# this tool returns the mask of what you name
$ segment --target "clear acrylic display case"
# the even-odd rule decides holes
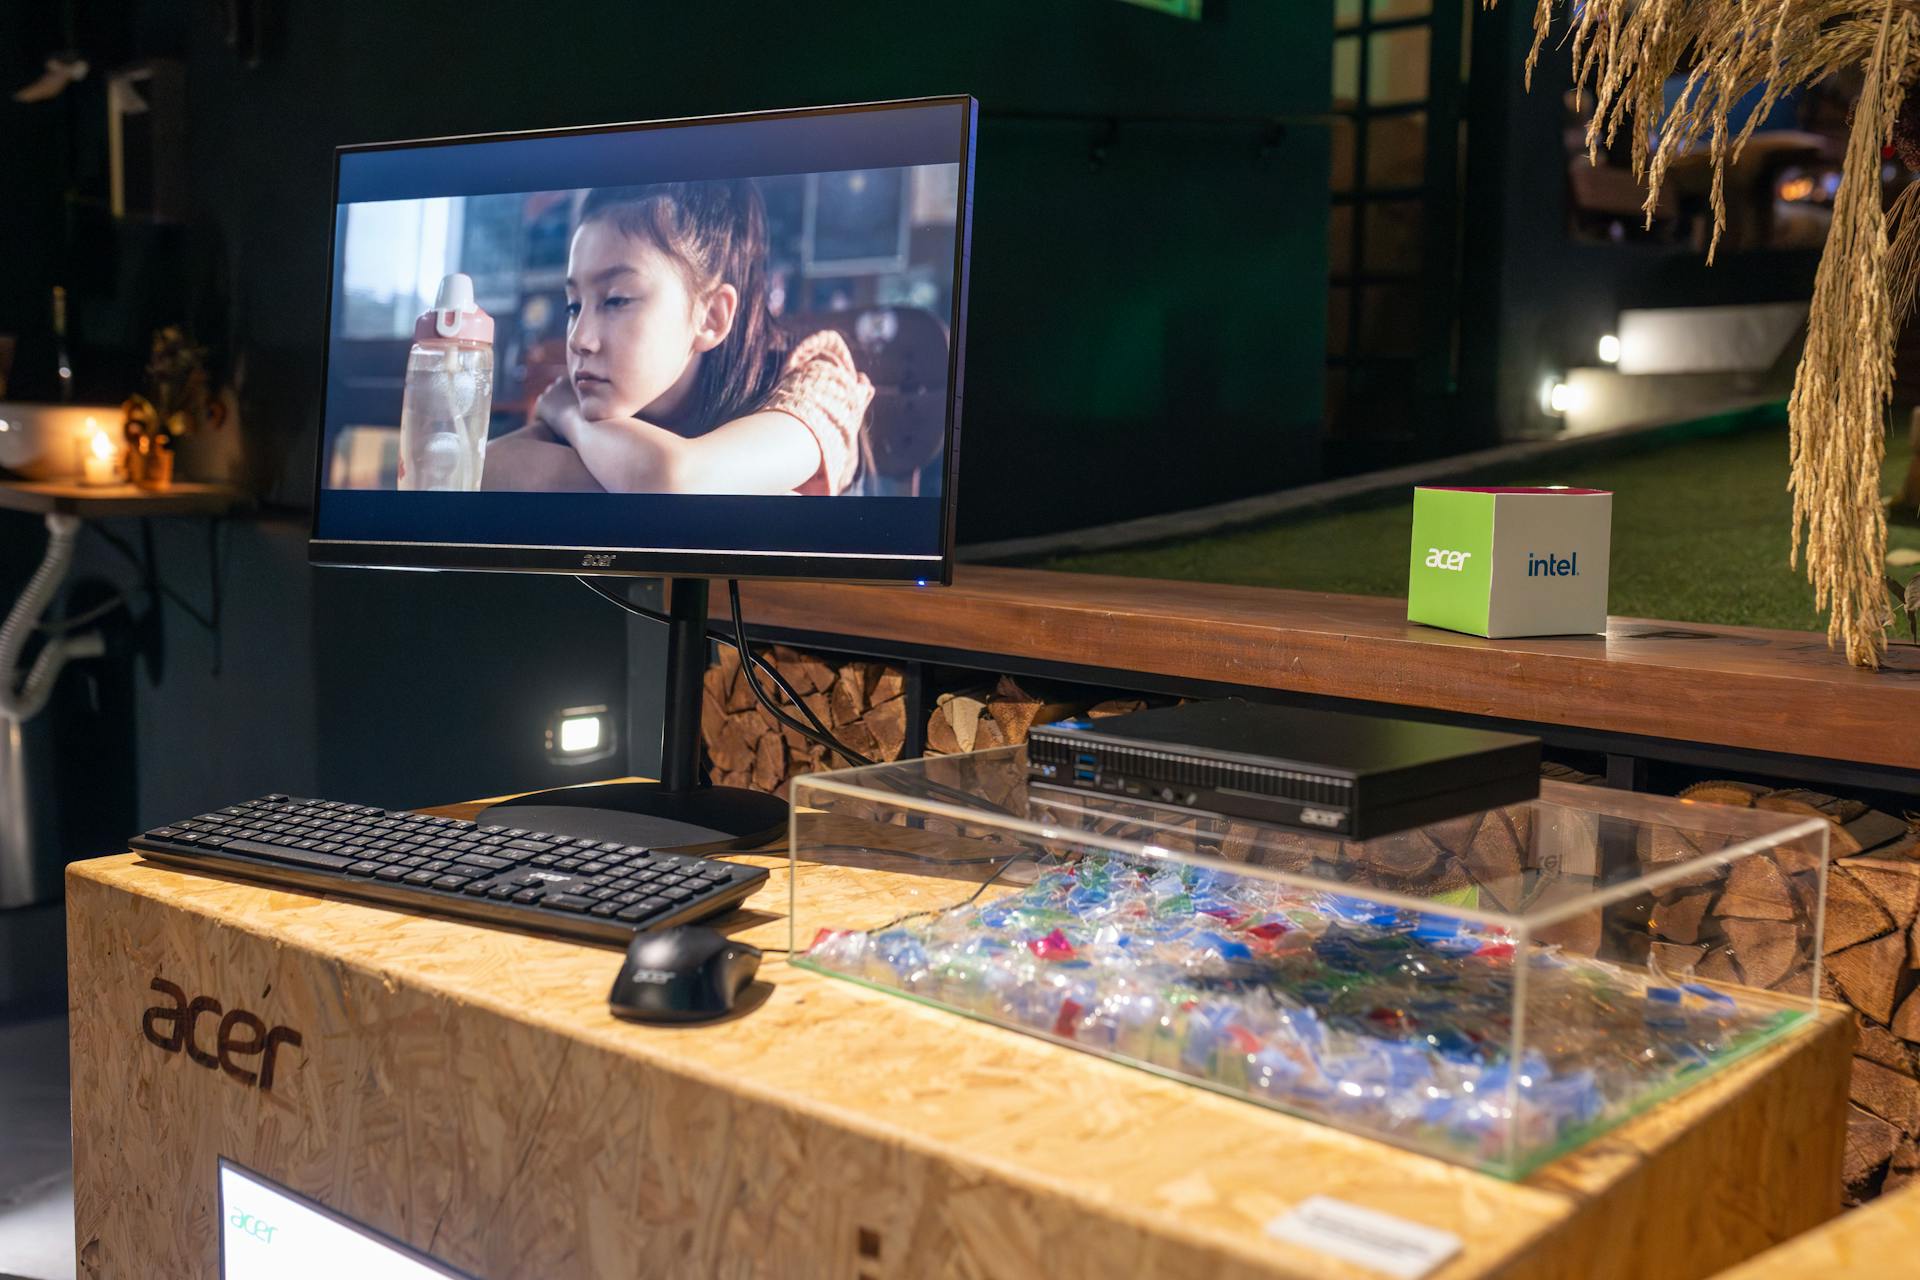
[[[797,777],[792,786],[790,921],[793,963],[1505,1177],[1517,1177],[1792,1031],[1817,1011],[1828,828],[1824,820],[1547,782],[1539,799],[1361,843],[1036,784],[1029,788],[1023,747]]]

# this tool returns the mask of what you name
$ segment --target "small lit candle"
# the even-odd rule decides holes
[[[119,451],[112,439],[93,417],[88,417],[82,440],[82,482],[89,485],[112,485],[119,481],[118,457]]]

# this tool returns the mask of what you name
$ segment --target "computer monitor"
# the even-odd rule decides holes
[[[675,581],[661,786],[621,797],[600,790],[594,815],[523,814],[513,825],[658,844],[755,833],[784,808],[770,798],[723,794],[697,785],[699,680],[705,662],[707,578],[790,577],[925,584],[951,581],[970,227],[974,100],[945,98],[345,147],[335,153],[332,270],[311,559],[325,565],[672,577]],[[624,811],[645,810],[655,826],[641,837]]]

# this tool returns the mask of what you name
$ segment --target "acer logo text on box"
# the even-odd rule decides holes
[[[276,1051],[283,1045],[302,1046],[301,1034],[287,1026],[269,1027],[259,1016],[241,1009],[223,1010],[220,1001],[206,995],[189,998],[180,986],[156,976],[149,988],[165,996],[170,1003],[149,1007],[142,1016],[142,1035],[150,1042],[168,1053],[183,1052],[198,1066],[221,1070],[244,1085],[270,1092],[275,1076]],[[217,1018],[210,1051],[203,1047],[202,1025],[209,1017]],[[239,1061],[256,1057],[262,1059],[257,1071]]]
[[[1447,550],[1435,547],[1430,549],[1425,562],[1427,567],[1464,573],[1466,562],[1471,556],[1472,552]]]

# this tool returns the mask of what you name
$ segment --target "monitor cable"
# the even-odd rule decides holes
[[[779,671],[754,653],[745,633],[737,579],[728,582],[733,627],[731,634],[717,628],[707,629],[708,640],[735,648],[741,655],[741,672],[756,698],[778,723],[860,768],[878,763],[842,744]],[[977,795],[926,777],[917,783],[930,794],[966,808],[987,808],[1004,814],[1013,810]],[[671,621],[665,613],[636,604],[587,575],[573,575],[582,585],[628,613],[666,625]],[[756,677],[756,669],[770,678],[792,704],[805,715],[810,724],[803,723],[775,705]],[[875,785],[890,785],[883,775],[874,779]]]
[[[734,624],[732,634],[717,627],[708,628],[706,634],[709,641],[735,648],[740,653],[742,674],[756,698],[779,723],[857,766],[867,766],[875,762],[840,743],[787,679],[775,668],[753,652],[745,637],[740,607],[737,579],[728,582]],[[576,581],[628,613],[665,625],[670,621],[667,615],[633,602],[588,576],[574,575]],[[756,670],[765,673],[810,723],[803,723],[775,705],[757,678]]]

